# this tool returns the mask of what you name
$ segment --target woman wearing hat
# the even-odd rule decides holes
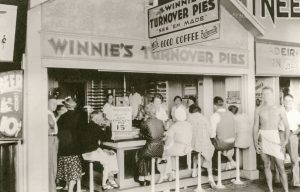
[[[78,143],[78,139],[80,131],[79,132],[79,127],[81,120],[81,113],[75,110],[77,104],[72,98],[68,98],[63,102],[66,107],[68,111],[62,115],[59,119],[57,123],[58,127],[58,137],[59,141],[58,154],[58,166],[57,179],[67,181],[68,192],[72,192],[76,182],[77,182],[77,192],[80,187],[80,181],[82,169],[80,158],[80,149]]]

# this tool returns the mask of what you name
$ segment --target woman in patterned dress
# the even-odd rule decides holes
[[[57,123],[58,127],[58,136],[59,140],[58,155],[58,164],[57,179],[67,181],[68,192],[73,192],[73,189],[77,181],[77,191],[79,192],[80,188],[80,183],[82,168],[80,157],[80,153],[81,151],[79,147],[78,140],[79,135],[80,131],[81,113],[75,110],[76,103],[73,99],[69,98],[64,103],[68,110],[67,112],[60,117]]]

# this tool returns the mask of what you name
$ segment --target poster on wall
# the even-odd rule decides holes
[[[14,52],[15,36],[16,24],[17,10],[17,6],[8,5],[0,4],[0,62],[12,62],[13,60]]]
[[[255,91],[255,95],[256,107],[260,106],[262,102],[262,89],[265,87],[270,87],[274,89],[274,83],[272,78],[257,77],[256,80]]]
[[[0,73],[0,140],[3,139],[22,138],[22,133],[23,111],[23,73],[20,69],[16,71],[12,71]]]

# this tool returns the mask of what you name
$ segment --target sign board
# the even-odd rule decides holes
[[[178,31],[192,27],[209,23],[215,21],[219,20],[219,0],[175,0],[165,4],[152,8],[148,10],[148,29],[149,37],[151,38]]]
[[[22,138],[22,133],[21,128],[22,130],[23,112],[23,76],[22,71],[12,71],[8,72],[0,73],[0,140],[4,138]]]
[[[0,62],[12,62],[13,60],[14,53],[15,35],[16,24],[17,10],[17,6],[8,5],[0,4]]]
[[[212,23],[204,25],[203,25],[176,32],[174,33],[156,37],[151,39],[151,45],[152,51],[160,51],[164,50],[178,47],[188,45],[202,42],[220,38],[220,24],[218,23]]]
[[[243,68],[248,67],[248,50],[216,47],[201,46],[199,45],[195,46],[183,47],[156,52],[152,52],[149,42],[140,40],[91,36],[81,35],[64,34],[49,32],[42,32],[42,59],[85,61],[95,61],[99,63],[99,67],[101,66],[101,62],[112,62],[149,65],[190,66],[202,66]],[[50,66],[45,66],[43,62],[44,67],[52,67]]]
[[[114,131],[119,132],[132,131],[132,108],[130,107],[113,107],[112,110],[112,118],[111,123],[113,133]]]
[[[256,74],[259,75],[286,75],[291,76],[296,75],[300,75],[300,47],[293,46],[289,46],[264,43],[256,43]]]

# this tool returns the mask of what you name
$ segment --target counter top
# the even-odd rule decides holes
[[[122,148],[139,147],[144,146],[146,142],[146,140],[126,140],[128,141],[123,141],[107,142],[103,142],[103,145],[106,146],[116,149],[121,148]]]

